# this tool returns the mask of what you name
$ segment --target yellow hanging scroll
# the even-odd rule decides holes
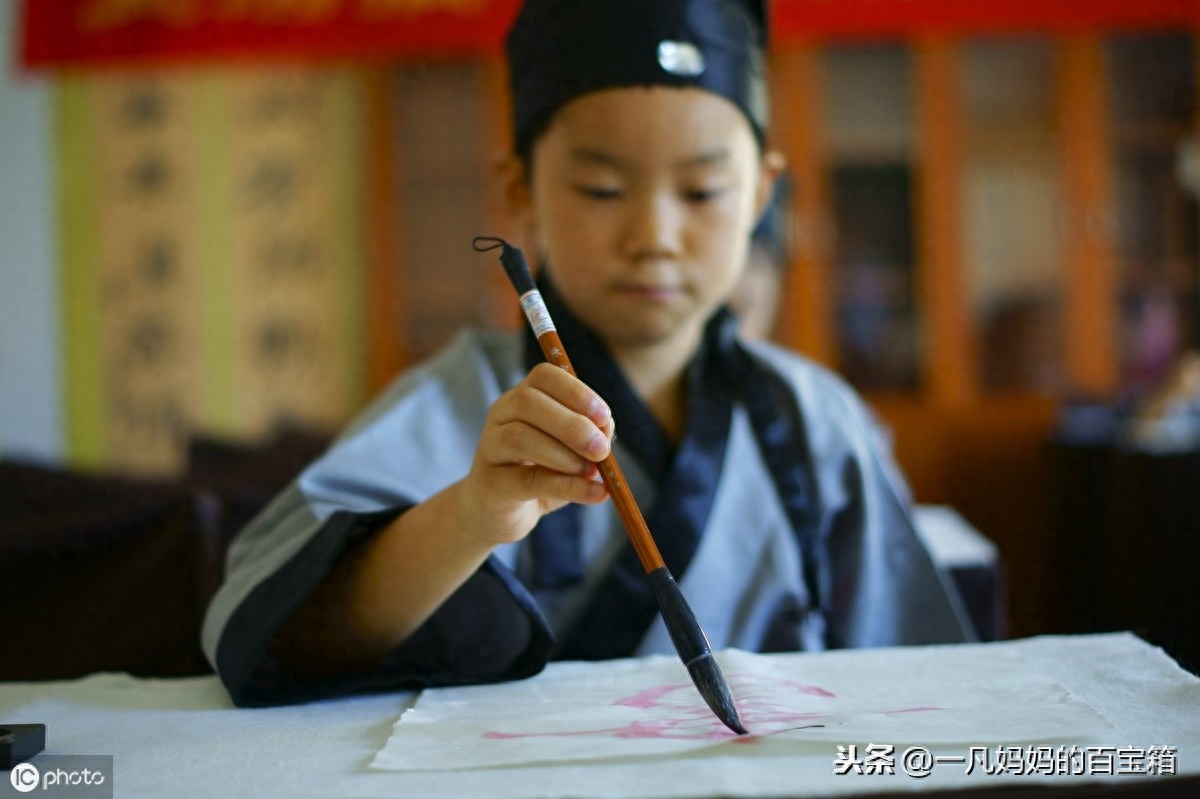
[[[290,69],[110,74],[66,78],[58,94],[64,310],[70,452],[77,465],[165,475],[183,469],[188,439],[198,433],[245,439],[264,435],[283,423],[334,428],[361,402],[360,251],[358,228],[357,85],[351,71]]]

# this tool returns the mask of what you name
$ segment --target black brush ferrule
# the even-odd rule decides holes
[[[741,722],[732,694],[711,650],[708,640],[672,575],[665,566],[647,573],[661,610],[665,624],[675,647],[693,682],[708,706],[725,725],[740,735],[748,733]]]
[[[706,654],[711,654],[711,646],[675,580],[666,567],[660,567],[647,574],[662,613],[665,624],[680,657],[685,666]]]

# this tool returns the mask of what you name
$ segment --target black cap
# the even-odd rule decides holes
[[[513,107],[514,142],[518,153],[528,158],[534,141],[558,109],[575,98],[599,90],[630,86],[670,86],[703,88],[730,100],[745,114],[760,142],[764,140],[768,111],[764,64],[767,30],[765,0],[526,0],[506,39]]]

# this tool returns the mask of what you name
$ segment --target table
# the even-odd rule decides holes
[[[989,789],[994,796],[1009,796],[1026,781],[1061,789],[1031,792],[1036,796],[1076,796],[1067,777],[965,776],[960,768],[935,772],[927,779],[851,775],[831,779],[834,751],[791,757],[786,777],[763,778],[758,784],[728,785],[722,757],[604,763],[569,770],[527,767],[451,773],[374,772],[367,766],[412,698],[411,694],[381,694],[269,709],[234,709],[216,678],[142,679],[108,672],[69,682],[0,683],[0,723],[47,723],[47,751],[30,762],[58,754],[110,754],[114,757],[116,797],[221,797],[244,796],[332,797],[530,797],[534,796],[653,797],[862,795],[895,792]],[[1111,721],[1115,730],[1103,738],[1076,743],[1125,747],[1175,746],[1178,777],[1112,777],[1107,782],[1128,796],[1200,796],[1200,679],[1181,669],[1163,653],[1128,633],[1103,635],[1037,638],[957,647],[984,661],[998,651],[1017,652],[1032,668],[1056,680]],[[646,775],[667,776],[670,791],[647,791]],[[931,658],[942,648],[930,647]]]

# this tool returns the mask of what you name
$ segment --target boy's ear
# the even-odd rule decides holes
[[[496,171],[498,175],[506,208],[522,226],[531,225],[533,216],[531,192],[525,164],[517,156],[510,154],[501,159],[496,165]]]
[[[760,218],[770,203],[773,196],[776,183],[783,174],[786,168],[786,158],[780,151],[772,149],[766,151],[761,158],[759,181],[756,198],[756,219]]]

